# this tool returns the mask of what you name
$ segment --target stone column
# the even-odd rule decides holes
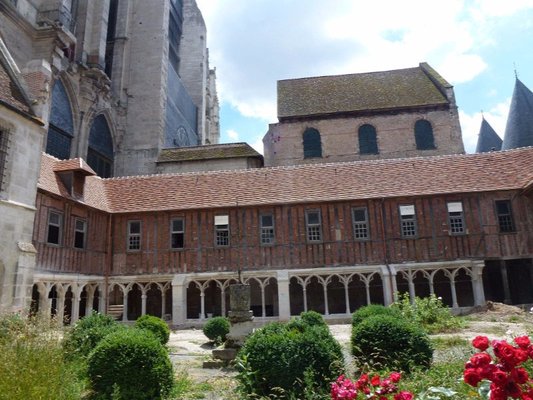
[[[87,294],[85,309],[85,315],[88,316],[92,313],[93,307],[95,288],[94,286],[87,286],[86,292]]]
[[[504,292],[504,303],[507,304],[511,304],[512,302],[509,283],[508,276],[507,266],[505,260],[500,260],[500,270],[502,281],[503,288]]]
[[[329,305],[327,291],[327,286],[324,282],[323,285],[324,303],[325,311],[325,315],[329,315]]]
[[[386,266],[382,266],[381,271],[381,275],[383,286],[384,303],[387,306],[393,303],[395,299],[394,298],[397,292],[396,277],[396,271],[394,267],[390,265],[390,271]]]
[[[482,274],[484,266],[483,262],[473,264],[472,269],[472,285],[474,297],[474,305],[478,306],[486,304],[485,303],[484,289],[483,287]]]
[[[145,315],[146,313],[147,299],[147,295],[143,288],[141,299],[141,315]]]
[[[107,311],[106,307],[108,295],[107,291],[104,284],[100,284],[98,288],[99,293],[98,312],[102,314],[103,314]]]
[[[347,282],[344,282],[345,296],[345,302],[346,310],[346,314],[350,314],[350,308],[349,289],[349,282],[345,281]]]
[[[59,324],[62,325],[64,322],[64,316],[65,298],[65,294],[62,288],[59,292],[59,289],[57,292],[58,296],[56,300],[56,316]]]
[[[128,296],[129,290],[125,288],[124,287],[123,298],[123,309],[122,320],[123,322],[127,322],[128,306]]]
[[[288,321],[290,318],[290,302],[289,281],[288,271],[284,270],[278,270],[277,273],[278,297],[279,317],[279,321]]]
[[[172,281],[172,325],[177,326],[185,323],[187,315],[187,289],[186,284],[187,280],[187,276],[183,274],[175,275]]]
[[[163,319],[165,318],[166,310],[166,291],[165,289],[161,289],[161,318]]]

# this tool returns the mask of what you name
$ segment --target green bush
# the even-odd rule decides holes
[[[326,322],[321,314],[315,311],[309,311],[305,312],[302,312],[300,315],[301,320],[305,323],[312,326],[327,326]]]
[[[153,334],[139,329],[126,329],[107,335],[95,348],[88,358],[88,375],[97,399],[130,400],[153,400],[166,398],[172,389],[173,383],[173,368],[166,349]]]
[[[126,328],[117,322],[110,316],[98,313],[93,311],[91,314],[80,319],[71,329],[66,331],[63,345],[67,358],[79,357],[86,358],[102,339],[111,333]]]
[[[393,369],[408,372],[414,367],[419,366],[425,368],[429,367],[432,359],[433,351],[428,335],[419,327],[401,318],[399,319],[389,315],[376,315],[367,318],[352,328],[352,353],[357,364],[361,365],[368,364],[371,368],[384,369]]]
[[[26,400],[30,399],[53,400],[78,400],[82,398],[85,390],[85,385],[79,374],[79,365],[65,361],[60,339],[60,334],[57,330],[57,323],[48,319],[34,318],[28,319],[21,317],[8,316],[6,317],[0,316],[0,400]],[[52,324],[56,325],[53,329]]]
[[[391,307],[399,311],[402,316],[412,322],[418,324],[422,327],[429,333],[448,332],[455,331],[464,326],[463,320],[452,315],[450,308],[442,303],[441,298],[437,297],[433,294],[423,298],[416,297],[412,303],[408,293],[399,296],[399,298]]]
[[[153,333],[160,341],[164,345],[168,342],[170,334],[170,330],[166,322],[159,318],[154,316],[148,315],[143,315],[136,320],[135,327],[141,329],[145,329]]]
[[[389,307],[384,306],[379,304],[369,304],[371,305],[364,306],[358,309],[353,313],[352,318],[352,326],[355,327],[359,324],[365,319],[372,316],[379,315],[389,315],[395,317],[400,317],[400,313],[397,309]]]
[[[226,336],[230,330],[230,324],[227,318],[219,316],[211,318],[204,324],[203,328],[203,332],[206,337],[210,340],[216,343],[221,343],[226,340]]]
[[[242,392],[247,396],[264,396],[269,397],[275,393],[282,398],[308,398],[305,394],[311,392],[323,394],[328,393],[330,385],[343,371],[343,358],[340,346],[330,333],[327,326],[312,326],[297,320],[288,324],[272,323],[256,331],[248,338],[238,354],[238,363],[240,371],[237,377]]]

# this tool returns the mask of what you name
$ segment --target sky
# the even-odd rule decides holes
[[[220,105],[220,143],[247,142],[262,154],[262,138],[268,129],[268,124],[277,122],[276,84],[282,79],[379,71],[416,67],[421,62],[427,62],[454,87],[466,153],[474,153],[482,115],[503,139],[509,106],[517,76],[529,89],[533,90],[533,0],[315,0],[196,0],[207,24],[207,39],[211,68],[216,68],[218,94]]]

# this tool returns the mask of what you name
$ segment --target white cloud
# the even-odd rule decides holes
[[[264,150],[263,143],[262,138],[263,140],[263,135],[259,135],[252,138],[250,143],[249,143],[251,147],[261,154],[264,155]]]
[[[239,139],[239,133],[232,129],[228,129],[226,132],[227,137],[234,141],[238,141]]]

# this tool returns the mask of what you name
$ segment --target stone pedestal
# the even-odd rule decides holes
[[[247,336],[253,332],[253,313],[250,309],[250,300],[251,294],[249,285],[241,284],[230,285],[230,310],[228,313],[228,318],[231,324],[230,331],[227,336],[223,348],[212,350],[213,358],[220,360],[227,364],[235,359],[238,351],[243,344]]]

